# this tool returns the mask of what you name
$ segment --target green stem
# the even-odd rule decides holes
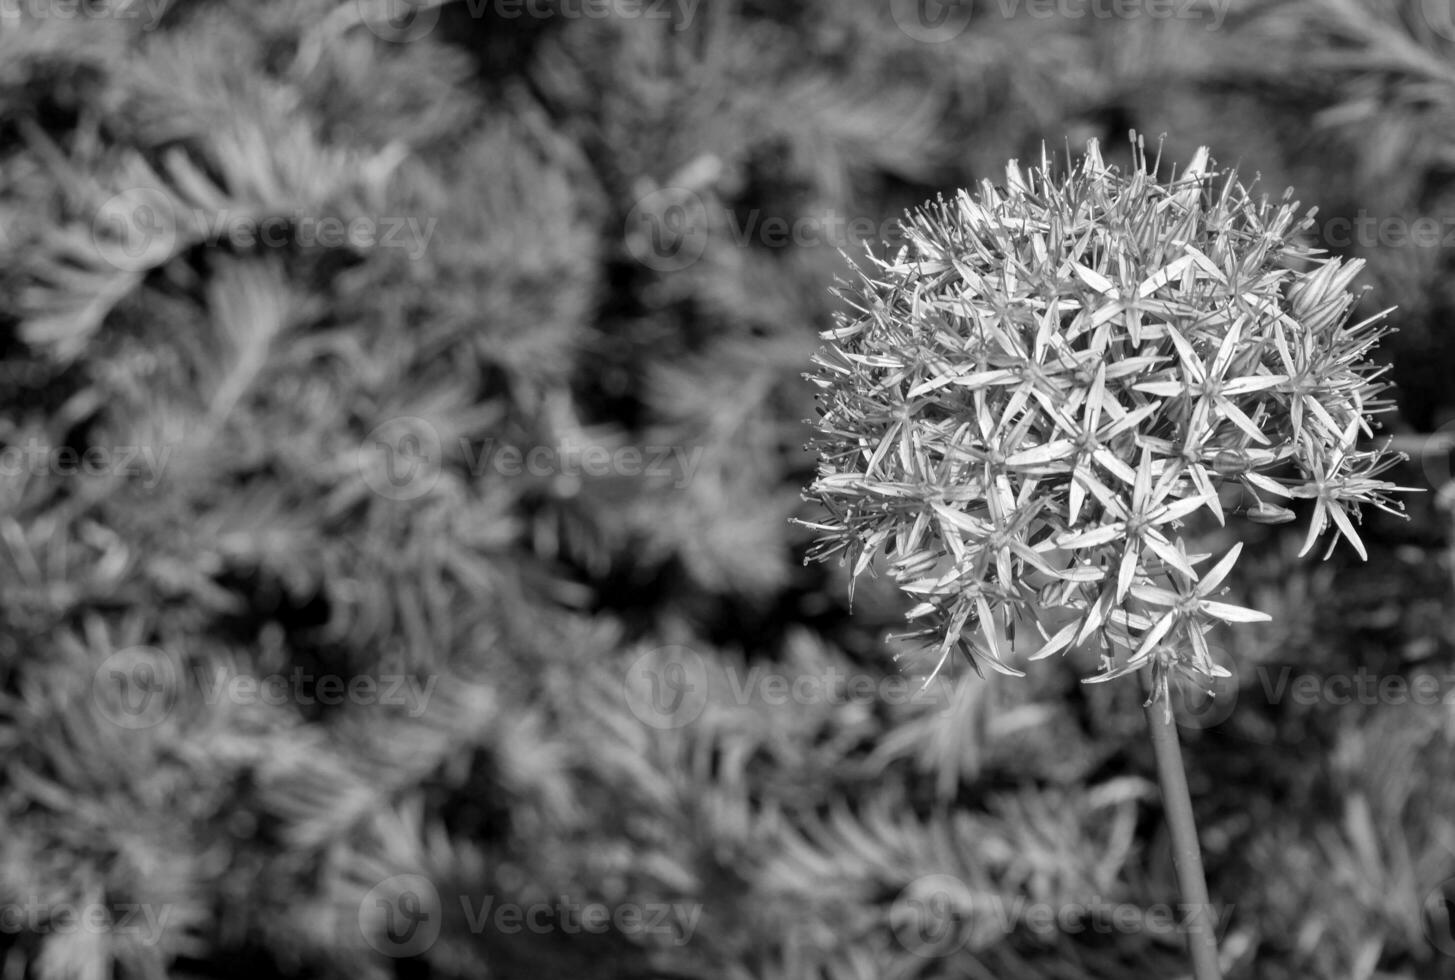
[[[1187,941],[1193,964],[1195,980],[1222,980],[1217,948],[1216,918],[1209,900],[1195,823],[1175,721],[1170,716],[1170,706],[1153,691],[1145,710],[1155,755],[1165,814],[1172,838],[1174,864],[1182,900],[1187,914]]]

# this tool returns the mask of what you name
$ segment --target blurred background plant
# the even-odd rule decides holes
[[[1370,309],[1399,304],[1399,331],[1384,342],[1401,411],[1389,425],[1417,451],[1395,483],[1449,484],[1452,370],[1455,29],[1438,4],[1404,0],[1134,4],[1102,17],[1034,3],[724,2],[581,5],[169,2],[92,4],[29,0],[0,10],[0,973],[21,978],[598,976],[1123,978],[1177,976],[1181,938],[1165,928],[1049,928],[1027,911],[1176,902],[1134,691],[1083,685],[1070,663],[1010,687],[963,671],[916,699],[882,639],[906,611],[890,584],[864,583],[848,616],[845,572],[802,564],[811,401],[802,373],[835,307],[828,289],[862,239],[890,238],[902,210],[1036,156],[1043,140],[1125,147],[1125,130],[1166,135],[1170,160],[1208,143],[1218,160],[1321,209],[1312,244],[1365,262]],[[1223,641],[1239,672],[1217,701],[1180,714],[1213,895],[1235,897],[1221,942],[1234,978],[1442,977],[1452,968],[1447,901],[1455,901],[1455,732],[1448,494],[1413,496],[1408,524],[1374,514],[1362,532],[1371,562],[1297,563],[1300,532],[1269,525],[1243,548],[1236,601],[1274,617]],[[561,895],[618,909],[698,911],[690,931],[619,919],[601,936],[549,924],[517,933],[474,915],[485,899],[527,908]],[[1294,680],[1348,680],[1362,670],[1382,679],[1436,678],[1437,703],[1295,695]],[[329,695],[321,680],[378,679],[375,694]],[[284,697],[250,696],[247,678],[287,678]],[[78,928],[67,910],[105,909],[113,926]],[[843,677],[867,681],[872,697],[827,695]]]

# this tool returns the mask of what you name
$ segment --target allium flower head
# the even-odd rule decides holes
[[[1351,324],[1358,261],[1324,260],[1298,238],[1313,222],[1286,193],[1279,204],[1252,198],[1233,173],[1214,174],[1205,148],[1165,184],[1138,143],[1129,173],[1106,165],[1093,141],[1078,168],[1058,179],[1048,159],[1027,173],[1011,161],[1003,189],[989,185],[928,206],[905,221],[906,245],[891,262],[874,258],[845,295],[854,311],[825,334],[812,379],[821,388],[816,440],[821,466],[807,496],[826,510],[810,559],[841,555],[857,578],[881,552],[902,589],[918,602],[907,615],[923,627],[906,635],[939,643],[939,668],[958,645],[974,663],[1019,675],[1008,659],[1013,648],[1033,661],[1095,639],[1103,652],[1099,681],[1151,664],[1160,691],[1178,670],[1204,682],[1226,673],[1210,657],[1205,635],[1216,623],[1267,620],[1267,615],[1215,599],[1242,546],[1200,571],[1209,556],[1190,554],[1177,532],[1195,512],[1274,524],[1293,519],[1292,499],[1315,500],[1304,553],[1330,528],[1367,558],[1355,526],[1363,503],[1400,513],[1380,475],[1400,455],[1356,448],[1374,414],[1387,409],[1379,369],[1365,359],[1387,328],[1382,314]],[[1245,504],[1226,514],[1219,490],[1238,487]]]

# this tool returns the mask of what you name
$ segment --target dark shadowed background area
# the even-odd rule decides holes
[[[850,613],[845,569],[803,565],[812,391],[804,376],[852,254],[894,248],[903,210],[1096,139],[1125,164],[1133,128],[1176,163],[1202,146],[1275,198],[1292,184],[1331,253],[1365,259],[1366,313],[1398,304],[1386,358],[1399,407],[1384,431],[1406,450],[1409,522],[1366,514],[1367,565],[1347,550],[1299,561],[1301,523],[1248,536],[1233,598],[1275,616],[1218,639],[1232,682],[1178,715],[1230,979],[1440,978],[1455,975],[1455,661],[1450,537],[1455,416],[1455,18],[1448,0],[905,0],[461,0],[443,3],[0,0],[0,978],[7,980],[593,978],[1136,980],[1186,976],[1176,891],[1136,684],[1083,686],[1075,656],[1037,663],[1020,682],[954,667],[932,683],[888,641],[910,603],[882,580],[861,582]]]

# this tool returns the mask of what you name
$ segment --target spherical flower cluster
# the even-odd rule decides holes
[[[939,641],[938,671],[954,649],[1012,675],[1011,652],[1036,660],[1095,640],[1102,652],[1100,681],[1151,665],[1156,696],[1179,671],[1202,683],[1227,673],[1210,658],[1206,635],[1217,623],[1263,620],[1267,615],[1216,599],[1241,545],[1201,572],[1208,555],[1190,554],[1177,532],[1196,512],[1268,523],[1292,521],[1294,499],[1314,501],[1304,554],[1329,527],[1367,557],[1355,527],[1362,502],[1399,513],[1380,474],[1402,457],[1386,450],[1357,448],[1387,388],[1366,356],[1386,330],[1384,312],[1352,324],[1356,262],[1322,259],[1298,237],[1313,222],[1286,193],[1279,204],[1252,198],[1233,173],[1216,175],[1204,150],[1165,184],[1138,143],[1128,172],[1106,165],[1093,141],[1079,166],[1058,180],[1048,159],[1027,173],[1011,161],[1005,183],[928,206],[906,220],[906,247],[891,261],[876,259],[843,294],[854,311],[825,333],[812,379],[821,389],[815,443],[821,466],[807,496],[827,512],[810,559],[839,555],[858,577],[880,553],[902,589],[918,602],[907,615],[923,627],[906,635]]]

